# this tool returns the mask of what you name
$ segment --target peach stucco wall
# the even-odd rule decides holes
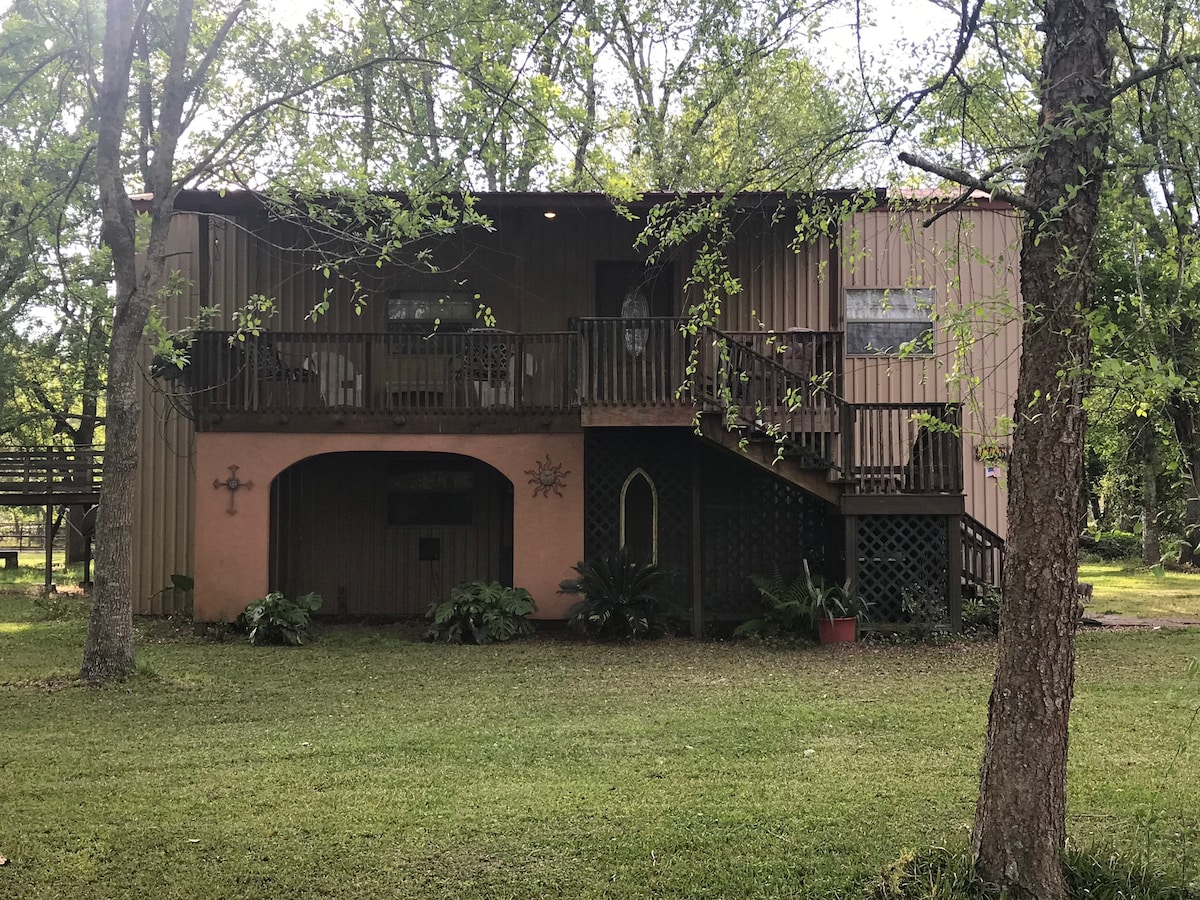
[[[224,434],[200,433],[196,435],[196,490],[194,615],[197,621],[232,620],[250,600],[264,595],[268,588],[270,520],[270,484],[276,475],[299,460],[320,454],[351,451],[446,452],[473,457],[489,464],[510,479],[514,486],[514,583],[531,591],[541,618],[562,618],[574,599],[557,593],[558,586],[583,555],[583,438],[581,434],[460,435],[280,434]],[[567,472],[561,494],[535,495],[527,472],[548,455]],[[238,478],[253,485],[235,492],[235,514],[228,514],[230,491],[213,487],[214,480],[227,480],[231,464],[239,467]]]

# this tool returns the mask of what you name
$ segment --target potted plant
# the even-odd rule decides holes
[[[866,612],[866,603],[855,597],[849,581],[842,585],[829,585],[813,580],[806,560],[804,566],[804,577],[809,598],[811,615],[817,624],[818,636],[822,644],[856,641],[859,617]]]

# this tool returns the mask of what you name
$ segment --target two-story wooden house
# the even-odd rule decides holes
[[[996,580],[1006,509],[996,419],[1011,416],[1018,351],[1016,246],[1019,226],[1010,207],[981,198],[923,225],[930,212],[891,203],[885,195],[819,240],[796,246],[796,216],[804,202],[767,194],[738,197],[728,261],[742,291],[726,302],[718,326],[686,330],[692,255],[687,246],[648,265],[636,242],[646,210],[667,197],[647,197],[624,218],[602,194],[481,194],[475,205],[494,227],[460,229],[426,244],[425,266],[376,266],[361,315],[349,301],[349,285],[325,274],[290,223],[275,220],[254,194],[186,192],[178,200],[170,260],[186,286],[165,313],[172,328],[212,306],[225,318],[195,336],[186,369],[146,380],[142,482],[134,555],[143,612],[167,612],[182,599],[162,590],[174,572],[193,575],[196,620],[228,620],[268,590],[322,593],[325,613],[387,617],[419,614],[459,582],[492,578],[530,589],[544,618],[562,618],[573,599],[556,592],[575,562],[626,548],[672,570],[678,600],[698,629],[753,613],[749,574],[796,571],[803,558],[828,579],[852,578],[881,621],[903,622],[905,594],[939,598],[956,622],[963,584]],[[255,294],[274,298],[280,310],[258,338],[231,341],[233,311]],[[332,288],[330,309],[314,321],[305,315]],[[480,302],[493,311],[488,328],[476,316]]]

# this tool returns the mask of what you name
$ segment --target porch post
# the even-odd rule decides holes
[[[45,508],[44,531],[45,569],[44,575],[45,581],[45,592],[49,594],[53,586],[52,572],[53,556],[52,528],[53,524],[53,506],[48,502]],[[50,489],[49,483],[46,489]]]
[[[947,604],[951,630],[955,632],[962,632],[962,536],[961,515],[946,516],[948,533]]]
[[[844,544],[845,548],[844,575],[845,579],[851,581],[852,589],[857,592],[858,588],[857,560],[858,556],[858,546],[857,517],[853,515],[844,515]]]

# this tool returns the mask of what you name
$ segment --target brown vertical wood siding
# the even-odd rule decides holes
[[[1012,211],[964,209],[922,229],[923,214],[882,210],[857,214],[843,229],[836,248],[827,239],[795,252],[792,227],[749,218],[739,221],[728,258],[743,292],[727,301],[722,322],[727,331],[750,331],[763,326],[840,330],[840,287],[935,287],[940,315],[967,302],[993,306],[973,322],[978,338],[961,358],[965,377],[946,382],[959,357],[940,322],[938,353],[926,358],[851,357],[845,367],[845,396],[855,402],[914,402],[954,399],[965,402],[964,464],[968,512],[1002,535],[1005,528],[1005,493],[999,480],[986,478],[974,451],[990,438],[998,415],[1011,416],[1019,353],[1020,324],[1001,307],[1015,305],[1018,296],[1017,261],[1019,223]],[[563,331],[572,317],[595,315],[596,263],[643,258],[633,244],[642,225],[594,209],[560,209],[552,221],[535,209],[505,208],[494,214],[495,231],[470,230],[429,244],[440,273],[419,275],[401,266],[373,275],[372,300],[358,317],[352,308],[350,283],[314,268],[315,258],[284,249],[298,242],[293,228],[259,218],[210,216],[208,232],[208,301],[222,310],[213,327],[233,328],[235,310],[256,293],[276,299],[281,312],[267,324],[275,331],[381,331],[386,325],[385,293],[398,286],[476,292],[493,310],[499,327],[522,332]],[[138,612],[158,614],[182,609],[183,599],[165,588],[173,572],[192,574],[193,428],[148,377],[141,385],[144,424],[141,440],[144,475],[139,493],[133,552]],[[164,304],[168,328],[179,328],[198,313],[201,294],[198,214],[179,214],[171,233],[169,266],[183,274],[190,286]],[[677,311],[691,260],[685,249],[673,259]],[[305,315],[328,287],[332,291],[330,312],[313,323]],[[981,386],[964,387],[973,376],[981,379]]]
[[[998,421],[1013,414],[1020,346],[1018,261],[1020,224],[1014,211],[967,209],[942,217],[930,228],[921,227],[929,212],[882,210],[857,214],[843,227],[841,277],[844,288],[934,287],[937,299],[936,352],[933,356],[898,359],[884,356],[850,357],[846,359],[845,394],[850,401],[896,403],[948,400],[964,403],[964,471],[968,513],[1002,536],[1006,533],[1006,493],[1002,479],[987,479],[984,464],[976,460],[976,448],[997,440],[1004,446],[1009,438],[996,434]],[[949,333],[949,318],[962,319],[971,337],[961,342]]]
[[[423,615],[432,601],[447,599],[451,588],[463,582],[510,580],[512,568],[512,482],[483,463],[450,454],[353,452],[324,455],[303,460],[279,475],[272,486],[272,587],[290,596],[315,590],[323,596],[322,614],[381,616]],[[470,522],[457,524],[397,524],[389,522],[389,478],[399,471],[451,471],[471,473]],[[437,541],[437,559],[420,559],[421,540]]]
[[[142,477],[136,492],[132,552],[135,613],[159,615],[184,611],[188,599],[170,587],[172,574],[193,574],[194,429],[191,422],[181,414],[174,400],[147,376],[139,381],[138,390],[142,413],[140,448]],[[184,279],[181,293],[164,301],[164,313],[170,329],[181,327],[189,317],[196,315],[200,305],[198,241],[199,237],[198,216],[181,214],[174,219],[168,242],[168,271],[180,272]],[[144,372],[150,365],[152,351],[148,342],[143,347],[142,363]]]

